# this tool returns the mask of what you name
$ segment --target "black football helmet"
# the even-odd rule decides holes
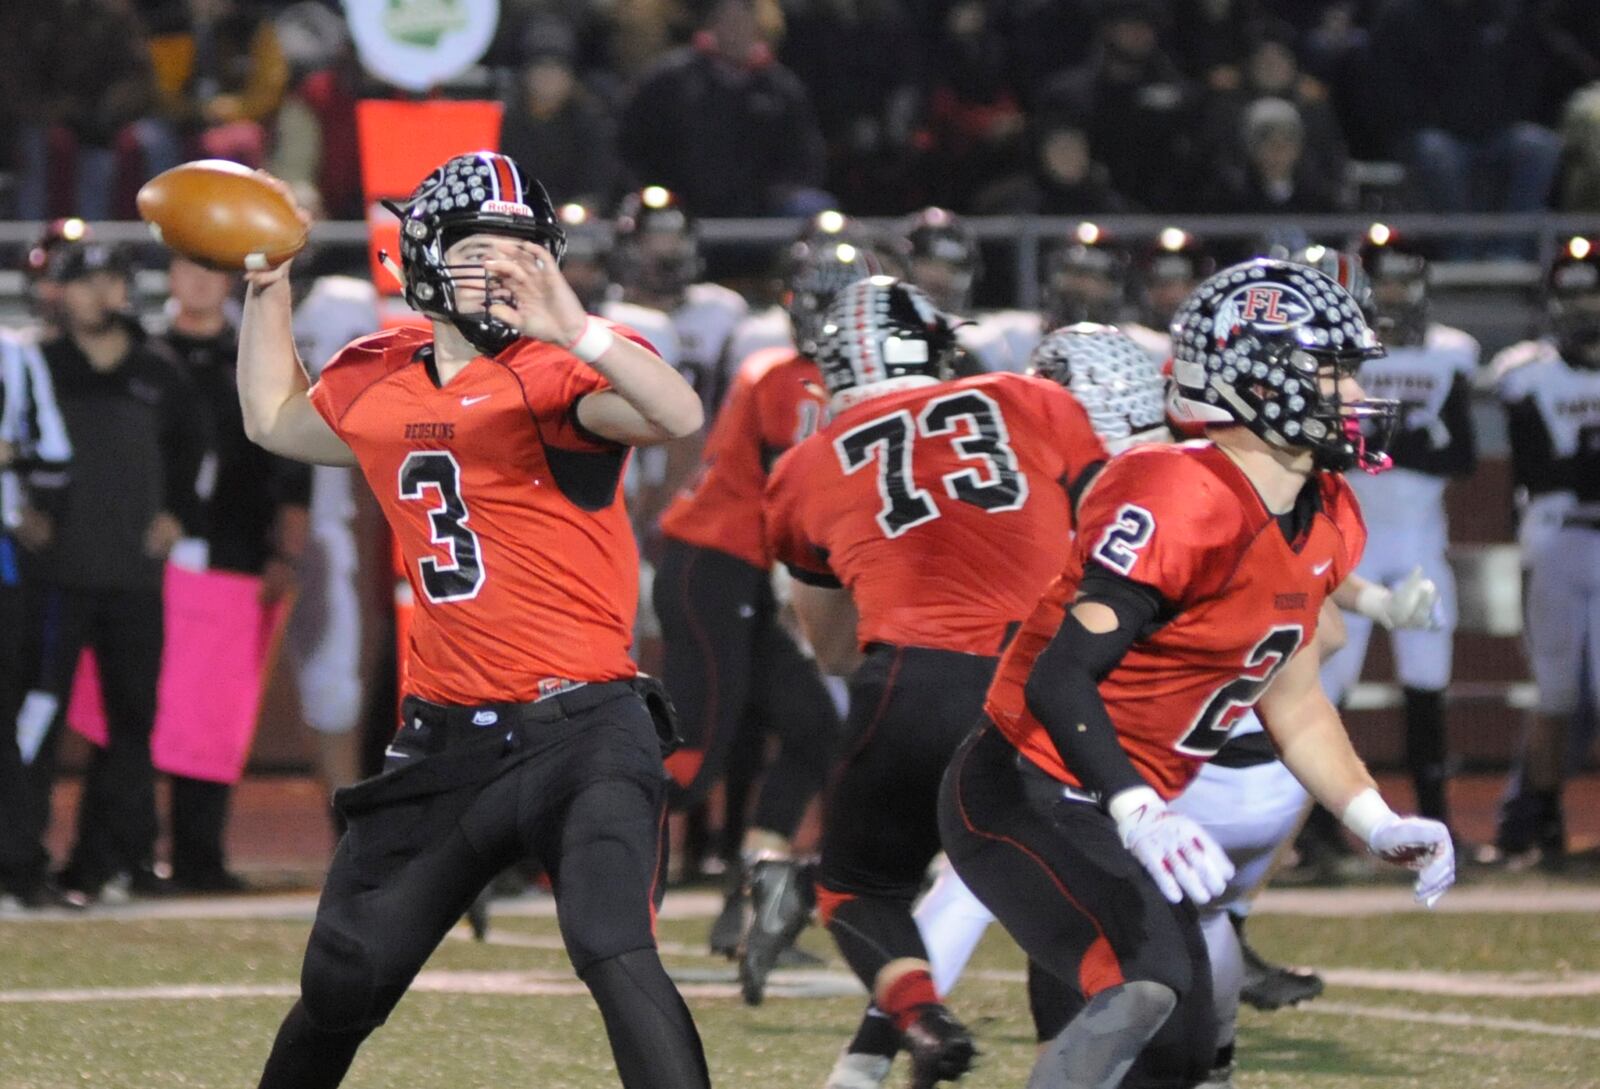
[[[1568,240],[1551,264],[1546,277],[1546,304],[1552,330],[1561,356],[1569,365],[1586,369],[1600,369],[1600,244],[1581,237]]]
[[[1364,360],[1384,353],[1352,296],[1332,278],[1308,266],[1271,258],[1259,258],[1226,268],[1206,279],[1173,318],[1173,385],[1167,408],[1178,423],[1243,425],[1274,446],[1311,449],[1318,469],[1341,472],[1357,467],[1374,473],[1389,466],[1384,450],[1397,418],[1398,402],[1376,398],[1344,403],[1337,389],[1322,389],[1330,369],[1336,378],[1355,374]]]
[[[1049,331],[1034,350],[1028,363],[1032,373],[1059,383],[1073,393],[1084,408],[1097,435],[1112,454],[1141,443],[1172,441],[1165,417],[1166,383],[1159,366],[1143,348],[1115,326],[1092,323],[1079,323]]]
[[[525,180],[518,165],[508,157],[488,150],[454,156],[427,176],[402,206],[385,200],[384,205],[400,219],[401,269],[407,303],[422,314],[452,323],[475,348],[487,355],[496,355],[519,337],[517,330],[490,316],[487,310],[470,314],[459,311],[456,302],[458,281],[470,278],[480,282],[488,299],[491,279],[480,265],[447,265],[444,252],[459,239],[474,234],[502,235],[531,241],[547,249],[559,263],[565,253],[566,237],[547,193],[537,180]]]
[[[823,315],[812,356],[822,372],[824,383],[831,396],[864,390],[895,379],[914,378],[941,380],[950,375],[957,349],[953,319],[936,308],[926,294],[909,283],[887,276],[874,276],[851,283],[836,294]]]
[[[1139,304],[1143,322],[1153,329],[1164,330],[1178,307],[1193,289],[1215,269],[1215,262],[1200,239],[1188,232],[1176,227],[1169,227],[1162,230],[1155,241],[1142,256],[1138,268]]]
[[[1046,251],[1041,289],[1041,303],[1047,325],[1054,327],[1081,322],[1112,323],[1119,319],[1126,300],[1126,285],[1129,261],[1126,254],[1096,225],[1088,222],[1079,224],[1070,238]]]
[[[813,217],[784,254],[780,272],[783,284],[781,302],[790,318],[793,338],[799,351],[809,357],[825,310],[838,292],[855,281],[884,273],[884,265],[871,237],[852,220],[836,212],[827,211]]]
[[[1428,263],[1421,250],[1385,224],[1373,223],[1364,235],[1358,253],[1371,281],[1377,317],[1376,328],[1384,342],[1391,346],[1413,346],[1422,344],[1425,338],[1428,319]]]
[[[648,186],[624,197],[616,213],[611,258],[611,275],[625,290],[642,292],[652,297],[671,300],[680,299],[687,288],[699,278],[704,268],[695,223],[676,194],[662,186]]]
[[[1316,269],[1339,284],[1359,306],[1364,319],[1370,327],[1375,327],[1377,315],[1372,284],[1360,257],[1356,254],[1320,244],[1311,244],[1299,248],[1290,254],[1287,260]]]
[[[928,295],[943,310],[960,313],[971,305],[973,287],[981,269],[981,256],[977,238],[965,221],[954,213],[940,207],[928,207],[916,213],[899,228],[897,249],[906,270],[905,276]]]
[[[562,265],[563,275],[588,312],[596,312],[611,297],[613,288],[608,266],[610,227],[594,208],[580,202],[569,202],[557,208],[557,217],[567,240]]]

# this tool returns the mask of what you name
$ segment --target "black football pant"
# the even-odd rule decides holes
[[[23,677],[34,678],[28,689],[56,700],[56,709],[37,755],[26,771],[26,817],[21,826],[0,831],[11,844],[3,853],[11,857],[30,853],[42,865],[42,839],[49,820],[57,746],[80,653],[87,646],[95,651],[107,722],[108,744],[94,750],[84,781],[78,816],[77,840],[65,873],[65,883],[92,893],[116,873],[151,866],[157,830],[154,779],[150,750],[164,634],[162,590],[91,590],[48,587],[29,587]]]
[[[1046,971],[1081,1002],[1123,983],[1147,981],[1164,985],[1177,995],[1177,1005],[1134,1064],[1123,1084],[1128,1087],[1192,1087],[1207,1077],[1217,1051],[1208,956],[1193,904],[1168,902],[1134,856],[1122,846],[1114,822],[1097,805],[1063,796],[1061,785],[1032,764],[988,721],[963,744],[947,771],[938,807],[943,845],[960,878],[996,916],[1031,959],[1030,971]],[[1037,1016],[1076,1003],[1060,1001],[1042,979],[1030,982],[1030,999]]]
[[[769,573],[724,553],[668,540],[655,576],[653,600],[661,624],[664,649],[663,677],[681,719],[685,744],[667,763],[673,774],[672,808],[693,808],[726,772],[728,760],[742,729],[778,735],[781,747],[762,783],[753,818],[754,826],[792,838],[809,802],[822,788],[838,727],[838,714],[816,667],[779,623]]]
[[[28,776],[15,738],[16,715],[26,689],[24,673],[24,637],[26,614],[15,541],[0,533],[0,725],[0,818],[0,858],[0,891],[26,895],[43,880],[48,860],[38,837],[25,834],[34,820]]]
[[[305,955],[300,997],[281,1027],[259,1085],[266,1089],[328,1089],[339,1084],[361,1042],[387,1018],[431,953],[490,879],[508,866],[532,857],[552,879],[560,931],[576,973],[590,988],[604,1017],[622,1084],[629,1089],[698,1089],[709,1084],[701,1045],[690,1014],[656,955],[653,925],[661,888],[665,779],[656,725],[644,703],[625,682],[590,685],[531,705],[445,709],[408,698],[385,772],[337,793],[335,803],[349,822],[328,874]],[[530,1058],[551,1059],[563,1043],[536,1035],[530,1042]]]
[[[929,957],[912,915],[912,904],[924,885],[927,868],[941,849],[937,810],[940,783],[949,760],[980,717],[984,698],[998,659],[935,649],[875,644],[850,679],[850,711],[839,755],[825,795],[822,849],[817,878],[819,912],[852,970],[871,992],[880,969],[895,959]]]

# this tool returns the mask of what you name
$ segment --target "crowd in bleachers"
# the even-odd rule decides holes
[[[935,202],[968,213],[1328,212],[1375,199],[1352,183],[1348,162],[1398,164],[1385,206],[1444,211],[1600,210],[1600,7],[1582,0],[851,0],[502,0],[499,29],[481,64],[435,93],[503,100],[502,147],[537,171],[557,201],[582,200],[605,208],[635,184],[668,184],[698,216],[805,214],[833,205],[860,214],[894,214]],[[354,109],[358,97],[395,95],[362,71],[337,4],[317,0],[40,0],[0,11],[0,218],[130,218],[138,183],[187,157],[229,157],[318,185],[333,217],[361,217]]]

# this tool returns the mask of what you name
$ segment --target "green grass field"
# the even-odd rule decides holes
[[[1540,1089],[1600,1086],[1600,911],[1539,912],[1537,891],[1508,888],[1482,911],[1430,914],[1410,910],[1360,916],[1280,914],[1267,905],[1250,926],[1255,944],[1268,956],[1327,969],[1333,979],[1323,1000],[1272,1015],[1246,1011],[1241,1036],[1240,1089],[1350,1089],[1355,1086]],[[304,918],[140,918],[110,910],[89,919],[0,921],[0,1089],[205,1087],[252,1087],[276,1026],[292,997],[308,923]],[[353,1088],[611,1089],[616,1083],[598,1016],[565,965],[552,918],[499,912],[488,945],[453,936],[434,957],[416,989],[364,1049],[346,1083]],[[659,927],[669,969],[686,985],[719,1087],[817,1089],[862,1008],[835,957],[824,970],[775,976],[777,994],[757,1010],[739,1004],[731,964],[700,954],[708,919],[668,917]],[[1018,1087],[1025,1083],[1033,1052],[1017,950],[995,929],[950,1002],[981,1038],[982,1064],[962,1085]],[[817,954],[832,954],[826,935],[812,930],[801,943]]]

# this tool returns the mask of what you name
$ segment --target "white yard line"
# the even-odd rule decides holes
[[[1488,1017],[1445,1011],[1421,1011],[1404,1008],[1367,1006],[1358,1004],[1320,1000],[1294,1008],[1296,1013],[1351,1016],[1419,1024],[1429,1024],[1561,1037],[1600,1040],[1600,1028],[1557,1024],[1508,1018]]]
[[[60,910],[0,912],[0,923],[188,920],[311,919],[318,901],[314,893],[259,896],[179,898],[97,907],[83,913]],[[1538,884],[1525,886],[1483,886],[1452,889],[1432,911],[1438,914],[1513,914],[1600,913],[1600,888]],[[1255,902],[1253,910],[1262,914],[1355,917],[1421,912],[1407,887],[1383,887],[1267,889]],[[713,918],[722,908],[722,894],[708,891],[669,892],[658,917],[671,920]],[[550,895],[537,893],[492,903],[491,917],[554,918],[556,905]]]

